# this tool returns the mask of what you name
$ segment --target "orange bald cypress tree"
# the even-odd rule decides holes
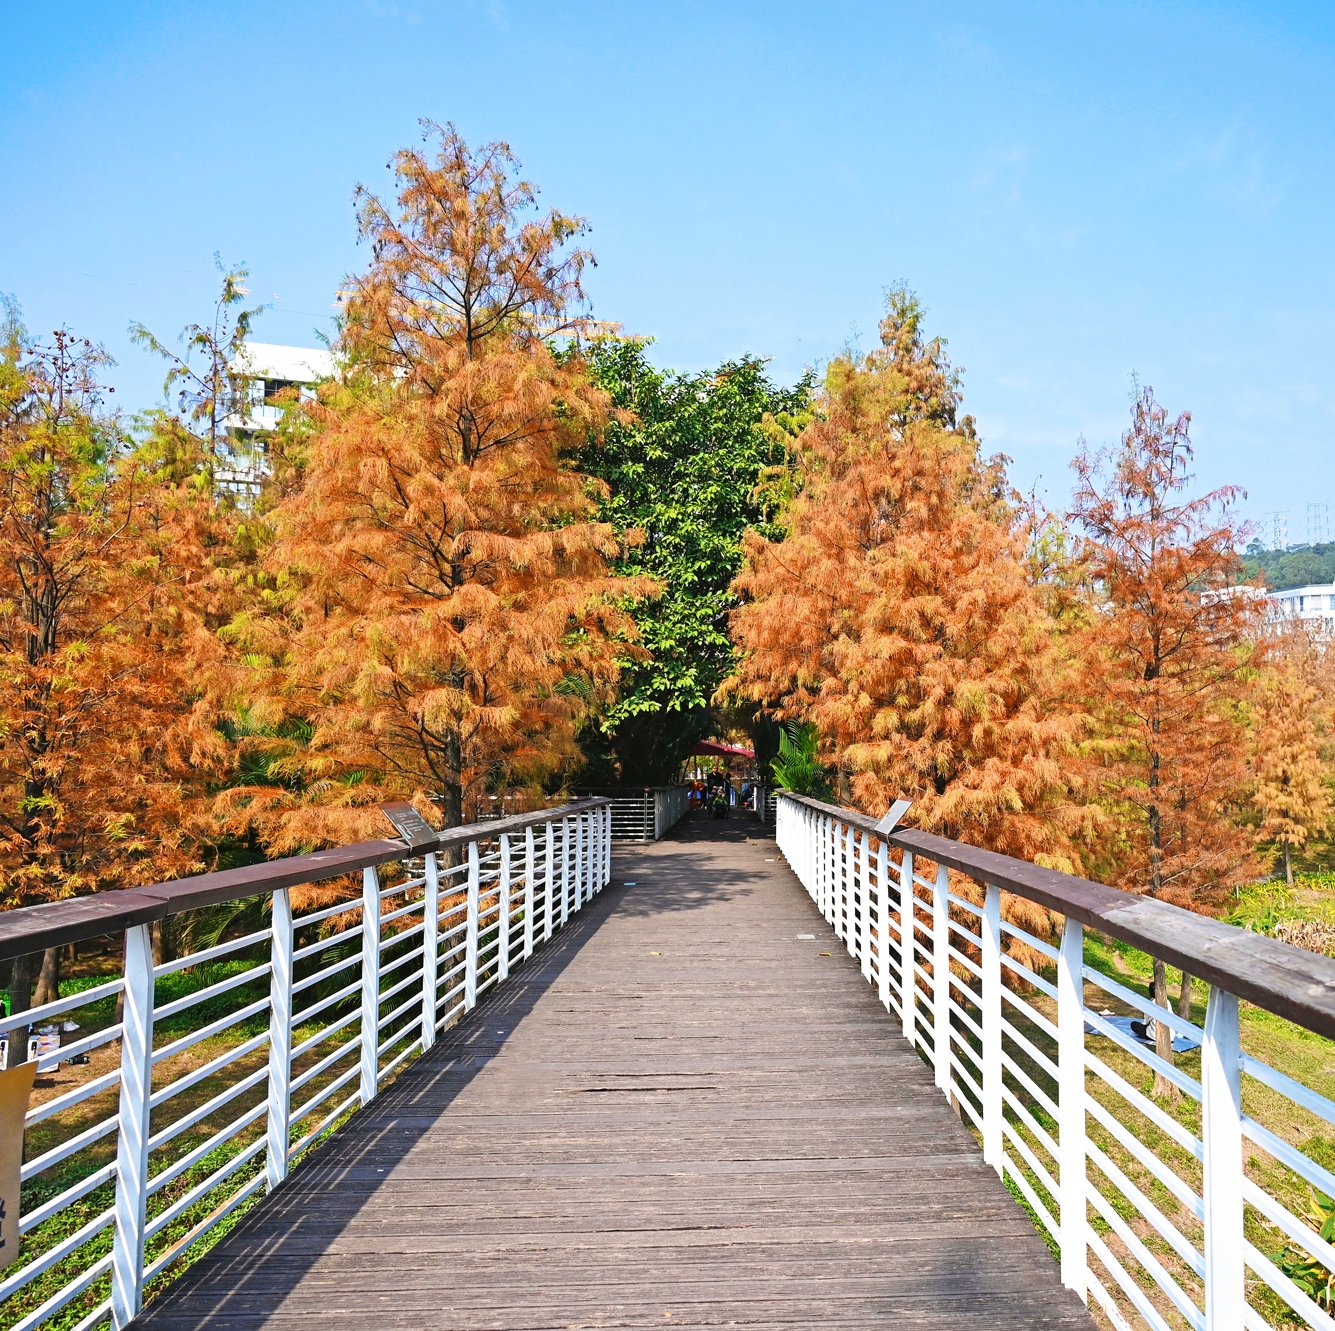
[[[199,816],[213,730],[197,723],[189,659],[195,647],[210,640],[205,612],[212,569],[205,545],[214,516],[208,496],[170,476],[152,449],[131,449],[115,415],[106,411],[98,375],[107,358],[91,345],[59,331],[49,345],[24,349],[18,331],[0,351],[0,789],[0,889],[7,907],[174,877],[203,867]],[[29,959],[16,960],[11,988],[13,1010],[26,1009],[29,996]],[[58,977],[56,949],[47,949],[38,999],[55,997]]]
[[[1084,637],[1085,695],[1100,724],[1089,774],[1119,825],[1114,869],[1120,887],[1207,911],[1252,869],[1248,831],[1231,816],[1244,794],[1248,745],[1240,705],[1247,688],[1248,668],[1263,660],[1256,645],[1265,601],[1252,589],[1233,585],[1240,571],[1240,526],[1229,513],[1238,492],[1231,486],[1191,499],[1189,413],[1172,421],[1147,386],[1135,398],[1131,424],[1116,451],[1083,449],[1073,464],[1077,479],[1071,516],[1085,529],[1084,562],[1099,601]],[[1155,958],[1153,986],[1156,1003],[1168,1004],[1166,967]],[[1160,1024],[1156,1052],[1171,1060],[1171,1032]],[[1192,978],[1184,974],[1178,1009],[1189,1013]],[[1176,1094],[1167,1079],[1155,1073],[1155,1094]]]
[[[634,634],[621,605],[648,585],[609,576],[605,560],[619,549],[612,527],[592,522],[591,484],[567,460],[606,419],[607,398],[591,384],[576,349],[557,355],[549,339],[578,331],[586,252],[568,247],[584,225],[557,212],[524,220],[535,192],[514,177],[514,161],[502,143],[472,152],[452,128],[426,127],[438,140],[433,153],[408,149],[396,155],[397,212],[361,190],[360,229],[373,251],[369,270],[352,281],[339,353],[345,374],[309,412],[313,433],[301,485],[270,516],[277,538],[266,561],[276,586],[270,611],[239,618],[231,633],[248,654],[248,715],[257,746],[269,745],[276,784],[228,792],[233,827],[259,818],[277,850],[376,828],[370,805],[389,795],[430,800],[450,826],[463,821],[467,799],[504,784],[549,779],[576,757],[576,725],[609,696],[617,675],[611,639]]]
[[[860,805],[879,813],[896,797],[913,798],[918,826],[1056,867],[1073,868],[1087,814],[1073,797],[1063,767],[1064,749],[1080,732],[1080,717],[1050,705],[1063,664],[1060,646],[1026,572],[1025,537],[999,459],[983,460],[970,418],[958,416],[959,386],[940,342],[922,339],[920,307],[909,292],[891,292],[878,351],[831,362],[814,421],[796,442],[798,491],[779,519],[787,534],[776,543],[751,535],[736,588],[746,602],[731,621],[742,659],[731,688],[777,714],[813,721]]]

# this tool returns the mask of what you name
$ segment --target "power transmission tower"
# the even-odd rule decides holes
[[[1307,502],[1307,539],[1309,545],[1328,542],[1330,538],[1329,505],[1323,502]]]
[[[1267,523],[1270,527],[1272,532],[1272,549],[1278,551],[1285,550],[1288,545],[1288,528],[1287,511],[1275,511],[1267,515]]]

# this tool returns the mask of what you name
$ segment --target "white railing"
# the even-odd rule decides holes
[[[612,809],[612,837],[614,842],[648,843],[662,839],[688,811],[688,790],[682,786],[632,788],[602,788],[581,792],[608,798]]]
[[[199,1243],[253,1197],[277,1186],[301,1157],[505,978],[610,881],[611,819],[607,801],[588,801],[442,834],[435,850],[414,856],[402,842],[376,842],[171,884],[5,913],[0,919],[0,956],[109,932],[97,910],[125,920],[123,976],[0,1022],[14,1044],[29,1026],[78,1017],[93,1031],[63,1044],[60,1060],[82,1058],[71,1089],[34,1106],[27,1115],[22,1255],[0,1278],[0,1326],[28,1331],[58,1315],[71,1328],[125,1327],[152,1293],[199,1252]],[[155,967],[149,922],[191,906],[250,898],[257,929]],[[316,902],[292,889],[360,870],[361,896]],[[9,1221],[0,1216],[0,1236],[12,1237]],[[261,881],[274,886],[258,901]]]
[[[1250,1331],[1298,1324],[1334,1331],[1327,1280],[1335,1280],[1335,1201],[1335,1103],[1327,1097],[1335,1071],[1329,1039],[1310,1037],[1311,1057],[1285,1071],[1264,1060],[1279,1023],[1254,1009],[1279,1014],[1326,1038],[1335,1033],[1335,961],[1174,908],[938,837],[902,830],[878,836],[874,819],[814,801],[780,794],[776,836],[781,852],[909,1040],[934,1069],[935,1083],[981,1140],[984,1157],[1024,1202],[1060,1260],[1061,1280],[1086,1301],[1102,1326]],[[1211,981],[1203,1029],[1086,962],[1084,922]],[[1017,897],[1066,915],[1055,944],[1018,924]],[[1131,1020],[1165,1023],[1184,1052],[1165,1060],[1143,1041]],[[1155,1097],[1149,1084],[1157,1072],[1176,1092]],[[1240,995],[1250,1015],[1240,1023]]]

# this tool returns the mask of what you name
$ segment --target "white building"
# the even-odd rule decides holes
[[[253,342],[247,342],[232,366],[233,372],[251,383],[250,407],[246,416],[229,418],[228,427],[248,433],[271,430],[277,426],[282,414],[281,408],[273,404],[275,397],[286,388],[309,389],[322,380],[332,378],[335,371],[333,356],[327,349],[314,349]]]
[[[1335,632],[1335,583],[1305,586],[1269,593],[1275,619],[1297,619],[1310,628],[1326,633]]]
[[[333,377],[336,366],[329,350],[247,342],[231,365],[232,372],[246,382],[248,389],[246,411],[229,415],[224,421],[231,440],[229,464],[215,472],[217,483],[241,494],[256,494],[268,469],[266,436],[279,425],[283,409],[274,400],[284,390],[311,391],[318,382]]]

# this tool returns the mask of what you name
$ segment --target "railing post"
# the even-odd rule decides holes
[[[271,902],[271,964],[266,1177],[267,1189],[271,1191],[287,1176],[290,1139],[290,1097],[293,995],[293,920],[289,889],[273,891]]]
[[[1087,1303],[1086,1172],[1085,1073],[1083,978],[1083,925],[1069,915],[1064,924],[1058,962],[1058,1035],[1060,1191],[1060,1251],[1062,1283]]]
[[[591,849],[591,832],[590,815],[581,812],[577,817],[576,850],[577,908],[578,910],[592,898],[591,881],[592,860]]]
[[[125,934],[124,987],[120,1088],[112,1269],[112,1326],[119,1331],[139,1313],[142,1303],[152,1065],[154,982],[150,925],[129,926]],[[15,1041],[22,1032],[14,1032],[10,1038]]]
[[[1202,1116],[1205,1241],[1205,1307],[1207,1331],[1243,1331],[1246,1308],[1244,1274],[1242,1126],[1238,997],[1212,985],[1209,994],[1202,1050]]]
[[[468,861],[465,960],[465,990],[464,1003],[465,1011],[470,1011],[476,1006],[477,998],[479,940],[479,904],[480,882],[478,842],[476,838],[468,843]]]
[[[912,1047],[916,1047],[916,980],[914,970],[915,896],[914,891],[914,857],[912,852],[905,850],[902,854],[900,870],[900,907],[899,911],[901,1020],[904,1037]]]
[[[839,895],[838,917],[843,929],[843,938],[850,955],[856,957],[855,924],[855,885],[852,881],[851,827],[845,822],[841,827],[836,827],[835,861]]]
[[[436,1020],[439,952],[439,870],[437,854],[433,852],[425,855],[423,954],[423,982],[421,1043],[424,1052],[434,1045],[436,1037]]]
[[[612,826],[612,807],[610,803],[603,806],[603,841],[602,884],[605,888],[611,882]]]
[[[510,930],[511,843],[509,834],[501,833],[499,851],[500,857],[498,895],[500,910],[498,924],[498,981],[506,980],[509,972]]]
[[[378,1090],[379,1020],[380,919],[381,911],[380,886],[377,869],[372,866],[363,870],[361,1028],[360,1074],[360,1102],[363,1107],[374,1098]]]
[[[864,978],[869,984],[872,980],[872,957],[870,915],[871,911],[869,898],[870,890],[870,871],[869,866],[870,834],[863,829],[861,836],[860,847],[857,860],[860,872],[859,900],[860,904],[861,926],[859,947],[862,973]],[[855,847],[857,843],[857,837],[855,832]]]
[[[889,846],[883,835],[879,840],[879,849],[877,863],[877,881],[878,997],[884,1008],[890,1010],[890,982],[889,977],[890,943],[889,920],[890,911],[889,874]]]
[[[938,863],[933,890],[933,948],[934,1084],[949,1097],[951,1087],[950,1054],[950,984],[948,870],[945,864]]]
[[[570,912],[570,829],[571,819],[568,815],[561,822],[561,899],[560,922],[563,928],[568,920]]]
[[[988,884],[982,922],[982,984],[981,1007],[983,1046],[981,1058],[982,1083],[983,1149],[985,1162],[992,1165],[1001,1176],[1003,1170],[1002,1053],[1000,889]]]
[[[549,941],[554,931],[554,915],[555,827],[554,822],[548,821],[545,826],[545,845],[546,849],[544,881],[545,899],[544,922],[544,941]]]
[[[535,892],[534,881],[536,856],[535,851],[535,833],[531,825],[525,829],[525,875],[523,941],[523,955],[525,959],[531,956],[534,948],[534,934],[533,917],[535,905]]]

